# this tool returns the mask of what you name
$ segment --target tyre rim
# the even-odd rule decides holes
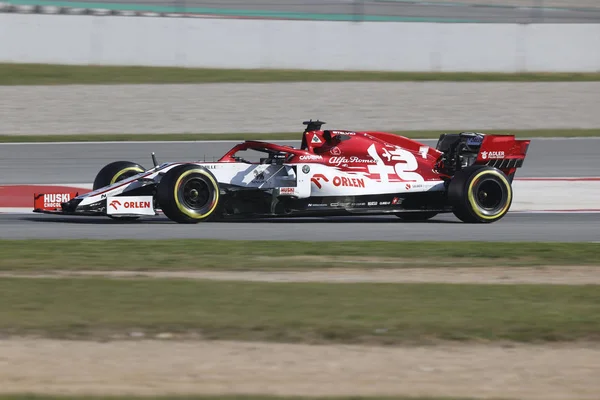
[[[495,179],[486,179],[477,184],[475,191],[475,199],[479,208],[483,214],[491,216],[496,214],[503,209],[507,200],[508,196],[507,190],[503,184]]]
[[[181,186],[180,191],[181,199],[184,205],[189,209],[195,211],[201,211],[210,203],[212,198],[208,184],[203,180],[205,179],[193,177],[184,182]]]
[[[140,173],[141,172],[135,171],[130,171],[132,172],[127,172],[123,174],[116,179],[115,183],[127,179]]]

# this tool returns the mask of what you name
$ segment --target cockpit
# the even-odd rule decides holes
[[[351,139],[351,136],[347,135],[345,131],[320,130],[322,126],[326,123],[318,120],[316,121],[309,120],[302,123],[307,126],[303,134],[301,146],[301,149],[313,153],[318,154],[325,153],[342,142]]]
[[[343,142],[352,139],[356,133],[351,131],[335,130],[320,130],[321,126],[326,122],[309,120],[303,123],[307,126],[303,134],[300,149],[295,149],[294,147],[252,140],[248,140],[243,143],[237,145],[217,161],[222,162],[241,162],[251,164],[281,164],[286,162],[290,162],[296,157],[306,157],[306,153],[310,153],[318,155],[328,153],[335,156],[340,154],[341,149],[335,148]],[[357,149],[348,149],[347,153],[350,154]],[[315,157],[314,160],[318,159],[322,159],[322,157]]]

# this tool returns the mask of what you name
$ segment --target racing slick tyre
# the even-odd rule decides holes
[[[123,180],[140,173],[145,172],[145,168],[142,166],[136,163],[128,161],[118,161],[108,164],[99,171],[93,183],[93,191],[103,187],[108,186],[117,182]],[[134,216],[122,217],[109,215],[110,218],[123,221],[131,221],[136,220],[140,217]]]
[[[179,166],[170,170],[162,177],[157,189],[157,201],[164,214],[170,219],[179,223],[197,223],[202,221],[215,220],[218,216],[219,192],[220,188],[217,180],[211,172],[204,167],[189,164]]]
[[[432,218],[438,214],[438,212],[433,211],[431,212],[405,212],[394,214],[402,220],[408,222],[422,222],[428,220]]]
[[[458,171],[451,180],[448,189],[448,199],[453,208],[454,215],[463,222],[470,223],[490,223],[501,219],[508,211],[511,205],[513,196],[512,187],[506,175],[501,171],[495,168],[486,166],[474,166]]]
[[[145,171],[144,167],[136,163],[128,161],[117,161],[109,164],[102,168],[97,174],[93,184],[93,191],[112,184],[143,172]]]

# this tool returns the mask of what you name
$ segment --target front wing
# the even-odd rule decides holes
[[[79,202],[77,198],[78,193],[70,193],[52,194],[34,193],[34,207],[33,212],[37,213],[67,215],[94,216],[112,216],[119,217],[142,216],[151,216],[158,215],[158,211],[154,206],[153,196],[110,196],[90,205],[82,206],[78,206]]]

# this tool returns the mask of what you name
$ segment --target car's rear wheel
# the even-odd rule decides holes
[[[146,171],[144,167],[139,164],[128,161],[116,161],[108,164],[99,171],[93,183],[93,190],[95,190],[108,186]],[[123,221],[137,220],[140,217],[134,216],[129,216],[125,217],[119,216],[109,215],[110,218],[117,219]]]
[[[453,208],[453,214],[462,221],[469,223],[489,223],[497,221],[505,216],[512,203],[513,194],[512,187],[506,175],[501,171],[495,168],[486,166],[475,166],[457,172],[450,182],[448,190],[448,199]]]
[[[190,164],[176,167],[170,170],[162,177],[157,189],[157,199],[161,209],[168,218],[179,223],[195,223],[217,219],[219,210],[219,185],[213,174],[204,167]]]
[[[403,212],[395,214],[395,215],[404,221],[411,222],[422,222],[430,219],[436,216],[439,212]]]

